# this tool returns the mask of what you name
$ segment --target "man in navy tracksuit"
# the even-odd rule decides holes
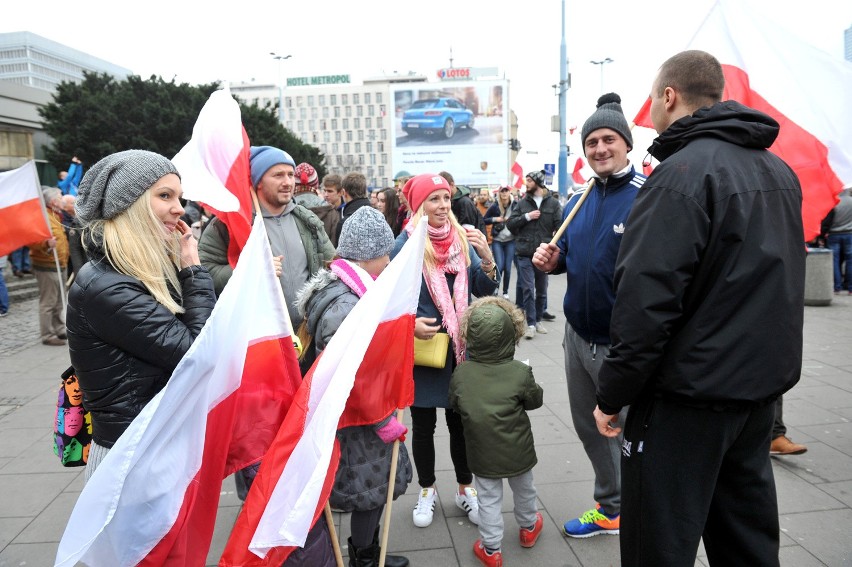
[[[567,536],[583,538],[601,534],[618,534],[620,526],[621,483],[620,478],[620,439],[603,437],[598,432],[592,412],[596,406],[596,389],[600,367],[609,350],[610,340],[610,319],[615,297],[613,283],[614,271],[622,235],[635,197],[646,178],[633,168],[626,156],[634,143],[617,94],[611,93],[600,97],[597,109],[584,124],[581,134],[586,157],[595,174],[594,184],[570,225],[556,245],[542,244],[533,258],[533,263],[542,270],[555,274],[568,272],[568,288],[562,305],[567,321],[563,343],[570,404],[574,427],[595,470],[594,499],[598,504],[580,516],[565,523],[563,530]],[[569,201],[563,212],[563,220],[581,198],[579,193]]]

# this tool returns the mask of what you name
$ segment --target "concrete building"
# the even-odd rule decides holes
[[[274,107],[278,105],[279,97],[283,97],[284,114],[283,119],[284,126],[304,142],[319,148],[326,157],[326,165],[329,172],[343,175],[350,172],[359,172],[365,175],[371,187],[390,187],[395,173],[391,168],[391,135],[393,108],[389,87],[401,83],[426,83],[426,77],[414,74],[368,78],[359,85],[351,82],[349,75],[338,75],[288,78],[282,93],[277,84],[232,83],[229,89],[245,103]]]
[[[42,147],[50,143],[50,138],[44,133],[38,108],[51,102],[56,88],[61,82],[82,82],[84,71],[109,73],[120,80],[133,73],[129,70],[29,32],[0,33],[0,171],[16,168],[35,158],[42,182],[52,184],[56,178],[56,170],[45,162]]]
[[[852,25],[844,31],[844,51],[846,60],[852,62]]]

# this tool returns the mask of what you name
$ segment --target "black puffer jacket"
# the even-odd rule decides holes
[[[562,210],[558,200],[552,197],[548,192],[544,197],[540,206],[537,206],[532,196],[528,193],[518,204],[506,224],[510,232],[515,235],[516,255],[524,257],[532,257],[535,251],[541,243],[550,241],[553,235],[561,224]],[[542,212],[539,218],[531,221],[526,220],[525,214],[538,210]]]
[[[646,392],[677,402],[710,407],[736,407],[770,403],[796,383],[801,373],[805,251],[801,212],[802,194],[798,179],[788,165],[767,150],[778,134],[779,124],[769,116],[732,101],[724,101],[676,121],[656,139],[650,151],[661,162],[636,196],[619,250],[615,276],[617,294],[611,324],[612,347],[599,374],[598,403],[603,413],[614,414]]]
[[[202,266],[192,266],[179,271],[185,313],[176,316],[155,300],[140,281],[118,272],[103,258],[87,263],[81,268],[69,294],[67,329],[71,361],[76,371],[83,394],[85,408],[91,412],[93,424],[93,441],[109,449],[142,409],[166,384],[176,366],[197,336],[213,309],[216,299],[211,276]]]

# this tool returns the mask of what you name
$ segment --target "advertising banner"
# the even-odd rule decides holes
[[[446,172],[453,174],[456,184],[481,186],[506,183],[509,176],[509,120],[508,81],[500,79],[445,83],[419,83],[393,85],[391,92],[395,112],[392,142],[393,171],[404,170],[412,174]]]

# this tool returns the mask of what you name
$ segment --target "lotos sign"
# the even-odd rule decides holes
[[[438,70],[437,74],[438,78],[443,80],[450,79],[467,79],[471,77],[471,68],[446,68]]]

